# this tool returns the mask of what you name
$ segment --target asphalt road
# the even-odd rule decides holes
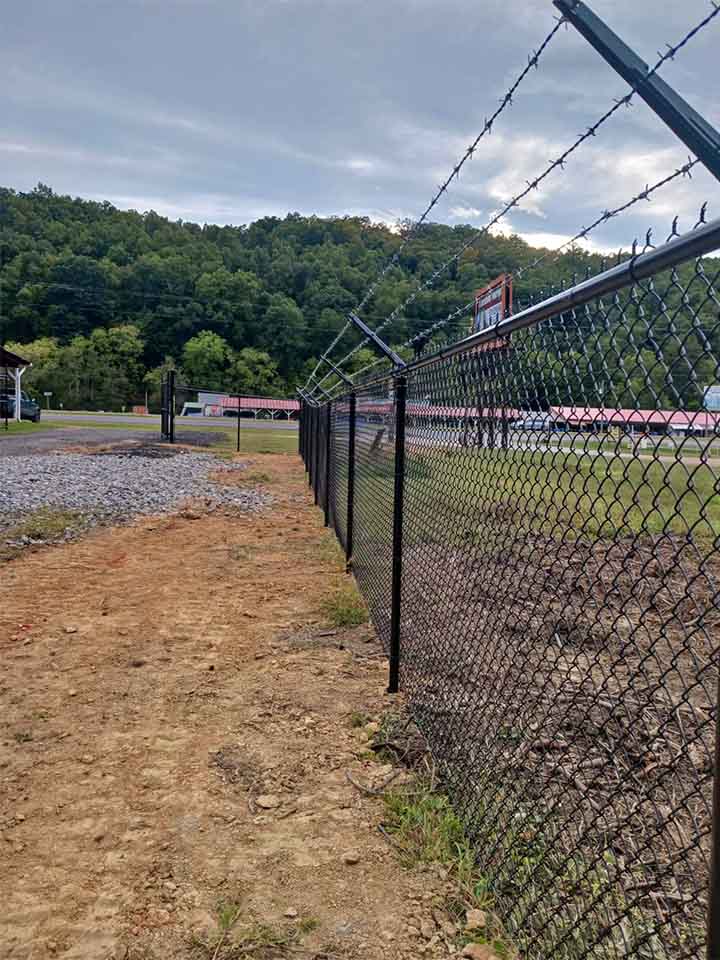
[[[126,424],[134,426],[155,425],[160,426],[160,415],[113,414],[109,415],[94,413],[77,413],[66,411],[51,411],[43,410],[42,418],[49,421],[58,420],[71,422],[100,424],[104,423],[117,424]],[[237,428],[237,419],[230,417],[179,417],[175,420],[176,428],[196,425],[203,428],[214,427]],[[289,429],[296,432],[298,426],[297,421],[289,421],[284,418],[272,421],[241,418],[241,430],[250,429]]]

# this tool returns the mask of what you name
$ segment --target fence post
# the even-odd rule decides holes
[[[303,433],[304,400],[301,397],[298,414],[298,452],[304,464]]]
[[[172,445],[175,441],[175,370],[172,369],[168,371],[168,439]]]
[[[240,420],[241,412],[241,398],[238,394],[237,428],[236,443],[236,452],[239,453],[241,446],[241,424]]]
[[[707,960],[716,960],[720,955],[720,677],[719,679],[716,706],[715,742],[713,781],[712,828],[711,862],[707,936]]]
[[[405,433],[407,376],[402,375],[395,377],[395,464],[393,514],[392,580],[391,595],[391,621],[388,693],[397,693],[399,688],[400,654],[400,630],[401,608],[404,486],[405,464]]]
[[[325,494],[323,507],[324,509],[324,524],[327,528],[330,524],[330,490],[331,468],[331,446],[332,402],[326,403],[326,419],[325,458]]]
[[[166,439],[168,434],[167,419],[167,380],[166,376],[161,376],[161,393],[160,397],[161,415],[161,438]]]
[[[317,506],[319,502],[319,476],[320,454],[320,408],[316,408],[314,447],[313,482],[314,504]]]
[[[352,392],[349,399],[349,422],[348,455],[347,504],[346,531],[346,569],[349,573],[352,565],[353,543],[354,507],[355,472],[356,419],[356,393]]]

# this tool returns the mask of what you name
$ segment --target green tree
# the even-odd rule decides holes
[[[182,352],[181,366],[184,378],[189,385],[215,390],[223,390],[228,376],[228,370],[233,358],[232,351],[226,339],[211,331],[203,330],[186,342]]]

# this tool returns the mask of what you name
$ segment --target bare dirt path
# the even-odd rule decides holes
[[[284,933],[294,945],[251,956],[392,958],[448,955],[446,945],[409,939],[406,921],[420,922],[440,896],[439,882],[403,868],[377,829],[382,801],[360,795],[347,781],[346,770],[368,781],[378,766],[363,758],[362,736],[349,722],[354,711],[376,714],[386,705],[386,668],[366,627],[333,633],[323,628],[319,602],[342,573],[294,456],[264,456],[249,469],[265,473],[276,504],[262,515],[181,514],[97,532],[81,542],[38,551],[3,565],[0,619],[0,879],[0,958],[212,958],[214,949],[193,940],[217,943],[218,913]]]

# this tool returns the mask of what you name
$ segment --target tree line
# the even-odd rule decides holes
[[[0,340],[34,362],[26,383],[35,391],[48,390],[64,405],[112,409],[155,396],[162,372],[172,365],[188,383],[236,392],[293,395],[388,259],[396,253],[411,224],[401,222],[393,228],[358,217],[267,217],[246,226],[220,226],[168,220],[154,212],[120,211],[110,204],[58,195],[41,183],[27,194],[0,187]],[[394,345],[403,342],[471,299],[474,291],[500,274],[530,265],[539,254],[520,238],[483,235],[427,290],[418,295],[387,332]],[[375,327],[474,233],[471,227],[428,224],[419,229],[388,270],[363,315]],[[559,259],[549,258],[516,282],[515,298],[522,303],[601,266],[601,259],[575,248]],[[372,357],[366,349],[357,352],[349,369],[359,369]],[[469,317],[448,331],[454,337],[466,332]],[[348,350],[358,341],[354,332],[342,341]]]

